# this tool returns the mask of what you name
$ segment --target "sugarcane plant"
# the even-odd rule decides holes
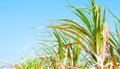
[[[16,69],[119,69],[120,61],[120,19],[116,16],[109,10],[107,9],[103,9],[105,10],[101,11],[101,6],[97,4],[95,4],[94,0],[89,0],[90,2],[90,4],[86,6],[88,7],[82,8],[84,7],[80,8],[75,6],[68,2],[69,5],[68,6],[72,11],[78,19],[77,21],[72,19],[67,18],[59,19],[55,20],[56,24],[53,24],[49,26],[45,26],[44,28],[49,28],[53,31],[48,32],[49,36],[50,34],[50,39],[46,39],[41,41],[38,41],[35,43],[43,47],[41,48],[34,49],[36,53],[35,54],[34,56],[27,57],[25,60],[14,64],[13,65],[12,67]],[[116,33],[111,32],[108,27],[106,23],[106,10],[108,10],[113,16],[116,22]]]

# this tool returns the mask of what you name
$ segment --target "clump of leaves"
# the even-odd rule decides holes
[[[116,33],[112,33],[111,30],[110,32],[107,25],[105,25],[106,21],[106,9],[103,10],[105,11],[101,11],[101,9],[100,5],[95,4],[94,0],[90,0],[90,5],[86,8],[80,8],[76,7],[69,3],[69,7],[77,17],[79,20],[80,21],[76,21],[71,19],[67,19],[65,18],[56,20],[56,25],[47,26],[44,28],[52,28],[52,31],[48,34],[50,34],[50,39],[36,42],[41,46],[44,46],[44,48],[39,48],[34,50],[36,51],[35,57],[29,58],[23,62],[19,63],[14,65],[15,69],[119,69],[120,61],[119,62],[120,56],[120,33],[120,19],[113,14],[109,9],[109,11],[113,16],[116,21]]]

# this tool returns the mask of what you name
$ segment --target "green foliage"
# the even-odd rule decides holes
[[[120,64],[120,23],[120,19],[116,16],[109,10],[108,10],[113,16],[116,22],[116,32],[114,33],[108,30],[108,28],[105,24],[106,20],[106,9],[103,10],[105,11],[101,11],[101,9],[100,5],[96,5],[94,1],[95,0],[88,0],[90,1],[90,5],[85,9],[83,9],[76,7],[69,3],[69,7],[77,17],[80,20],[78,21],[77,21],[70,19],[63,18],[63,19],[56,20],[56,23],[60,23],[59,24],[48,26],[45,27],[47,28],[51,28],[52,30],[49,34],[54,37],[49,40],[45,40],[37,42],[40,46],[44,46],[44,48],[41,48],[35,49],[37,55],[35,55],[35,57],[28,58],[28,59],[22,62],[18,62],[17,64],[14,64],[14,68],[17,69],[92,69],[90,68],[97,69],[110,69],[110,68],[114,69],[118,69],[118,68]],[[110,33],[110,37],[109,35]]]

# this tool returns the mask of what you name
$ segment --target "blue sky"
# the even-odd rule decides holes
[[[73,18],[75,17],[72,13],[66,6],[67,4],[65,0],[0,0],[0,60],[5,60],[18,59],[21,55],[22,54],[18,52],[23,50],[22,49],[27,45],[31,43],[37,39],[38,37],[35,36],[38,34],[43,34],[39,32],[41,31],[33,31],[32,28],[36,28],[34,27],[49,25],[48,20],[52,19],[68,17]],[[96,0],[97,2],[103,6],[108,7],[118,16],[120,15],[120,11],[119,7],[120,5],[120,1],[118,0]],[[112,25],[113,20],[110,15],[107,15],[108,19],[107,18],[107,22],[110,26],[110,30],[112,28],[113,24]],[[71,0],[69,1],[75,4],[82,4],[79,2],[83,0],[75,0],[73,1]],[[26,53],[21,53],[24,54]]]

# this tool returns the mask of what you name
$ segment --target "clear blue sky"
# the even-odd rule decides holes
[[[73,14],[71,12],[66,6],[67,4],[65,0],[0,0],[0,60],[9,60],[20,57],[22,55],[18,52],[20,51],[27,45],[36,40],[38,38],[34,35],[40,34],[40,32],[32,31],[32,27],[33,28],[40,26],[48,25],[48,20],[51,19],[60,18],[69,17],[74,18]],[[119,16],[120,14],[120,8],[119,10],[120,5],[120,1],[118,0],[95,0],[98,2],[96,3],[100,3],[103,6],[109,7],[115,14]],[[108,19],[107,24],[108,22],[111,27],[112,29],[112,21],[111,16],[107,15]],[[75,4],[82,4],[79,2],[83,0],[74,0],[74,2],[71,0],[69,1]],[[23,52],[22,54],[24,54]]]

